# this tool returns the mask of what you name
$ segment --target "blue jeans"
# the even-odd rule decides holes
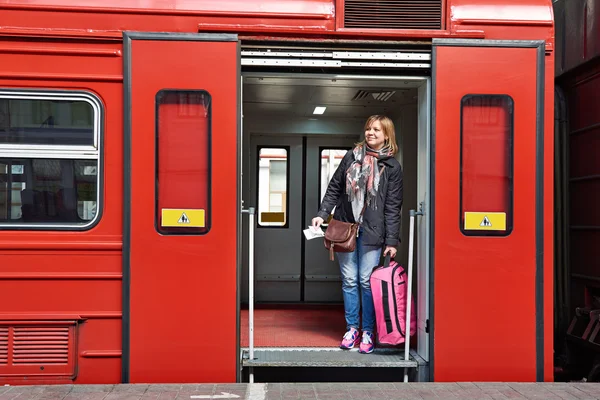
[[[345,253],[336,252],[339,261],[342,277],[342,285],[345,314],[347,329],[354,328],[359,329],[359,311],[362,299],[362,330],[373,333],[375,322],[375,314],[373,300],[370,285],[370,278],[372,271],[379,263],[382,251],[382,247],[376,246],[367,246],[362,244],[362,228],[357,239],[355,252]],[[360,282],[360,298],[359,295],[359,284]]]

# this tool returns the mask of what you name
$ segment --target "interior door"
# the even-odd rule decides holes
[[[313,136],[306,139],[306,149],[305,208],[305,215],[303,229],[310,225],[318,210],[330,180],[346,152],[351,150],[360,137],[323,137]],[[338,260],[330,261],[328,252],[324,247],[322,239],[315,239],[308,241],[302,237],[302,244],[304,256],[304,267],[302,272],[303,282],[304,302],[343,302],[341,287],[341,274]]]
[[[255,298],[257,302],[301,302],[301,255],[300,238],[302,234],[301,213],[303,185],[302,178],[303,153],[301,136],[272,136],[252,135],[250,141],[251,148],[250,163],[250,186],[248,204],[255,204],[256,209],[255,230]],[[248,272],[244,270],[244,277]]]
[[[237,234],[239,218],[238,167],[239,47],[236,35],[127,33],[124,38],[125,60],[125,196],[124,205],[123,380],[133,382],[235,382],[238,368],[236,301],[237,263]]]
[[[255,297],[258,302],[342,302],[339,266],[338,261],[330,262],[322,239],[306,240],[302,232],[311,222],[317,211],[330,178],[346,150],[351,148],[358,138],[303,136],[298,135],[284,136],[252,135],[250,141],[251,148],[250,161],[250,186],[248,204],[256,204],[257,213],[255,237]],[[245,268],[243,274],[248,276]]]
[[[542,244],[540,227],[542,202],[543,152],[544,42],[535,41],[434,40],[434,101],[434,235],[432,244],[434,269],[434,357],[433,364],[435,381],[530,381],[543,379],[543,305],[541,301],[543,280]]]

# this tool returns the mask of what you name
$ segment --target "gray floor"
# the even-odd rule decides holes
[[[266,384],[224,384],[110,385],[67,385],[45,386],[8,386],[0,387],[0,400],[41,400],[45,399],[68,400],[101,400],[176,399],[228,399],[269,400],[308,399],[312,400],[353,399],[387,400],[406,399],[555,399],[600,399],[600,384],[596,383],[416,383],[337,383]]]
[[[248,360],[248,353],[244,350],[243,366],[248,367],[360,367],[417,367],[417,362],[412,356],[410,360],[406,361],[404,357],[404,351],[398,350],[376,349],[374,353],[368,354],[361,354],[355,349],[350,351],[338,349],[307,349],[303,348],[293,349],[283,349],[279,348],[267,349],[261,348],[254,350],[254,360]]]

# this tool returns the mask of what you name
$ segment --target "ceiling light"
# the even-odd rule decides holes
[[[324,113],[326,109],[326,107],[318,106],[314,108],[313,114],[319,114],[319,115]]]

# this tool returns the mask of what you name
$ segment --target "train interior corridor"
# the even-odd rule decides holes
[[[418,208],[427,195],[428,182],[429,92],[429,81],[425,78],[391,78],[296,75],[251,73],[243,76],[243,99],[242,196],[244,208],[255,207],[254,244],[254,348],[261,349],[337,350],[345,329],[341,282],[338,260],[330,261],[321,237],[307,241],[303,233],[316,213],[329,181],[345,153],[364,137],[364,123],[370,115],[383,114],[393,119],[399,151],[396,156],[403,168],[404,201],[402,211],[401,238],[396,261],[406,267],[408,259],[409,210]],[[427,241],[417,239],[427,233],[418,231],[427,226],[424,220],[416,221],[413,276],[413,292],[419,324],[426,319],[428,280],[425,256]],[[242,218],[242,259],[240,333],[242,351],[249,347],[248,306],[248,217]],[[428,357],[424,328],[411,338],[411,349]]]

